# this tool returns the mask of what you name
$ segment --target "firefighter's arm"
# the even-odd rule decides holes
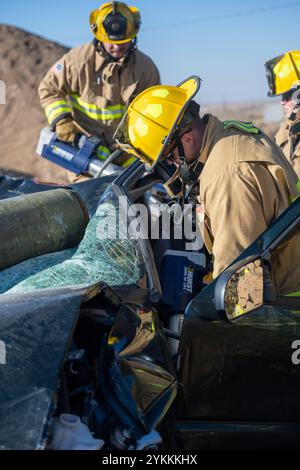
[[[299,151],[299,155],[295,155],[293,158],[292,163],[293,168],[296,173],[298,177],[298,180],[300,180],[300,148]]]
[[[291,161],[293,168],[296,173],[298,177],[299,180],[300,178],[300,121],[297,125],[296,131],[294,136],[293,137],[292,141],[294,140],[292,151],[292,157]]]
[[[72,118],[72,109],[69,103],[68,98],[71,93],[77,89],[77,76],[76,71],[72,62],[70,52],[61,58],[48,72],[40,84],[38,91],[41,104],[44,110],[50,126],[54,128],[59,121]]]
[[[255,182],[255,178],[249,178],[234,170],[224,175],[216,181],[209,190],[207,196],[205,203],[206,211],[209,216],[213,242],[212,248],[214,259],[214,264],[213,277],[215,278],[246,248],[267,228],[267,224],[261,200],[261,195]]]

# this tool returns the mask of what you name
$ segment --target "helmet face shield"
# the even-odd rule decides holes
[[[275,82],[274,69],[274,65],[284,56],[280,56],[273,59],[272,59],[265,63],[266,74],[269,87],[268,97],[269,96],[275,96],[276,93],[275,88]]]
[[[287,92],[282,94],[281,96],[281,100],[284,101],[288,101],[292,100],[298,103],[299,103],[299,87],[295,87],[297,88],[292,88],[288,91]]]
[[[93,11],[90,16],[90,26],[95,37],[101,42],[105,42],[115,44],[122,44],[133,40],[136,36],[140,28],[141,22],[141,18],[139,10],[137,8],[128,6],[124,3],[120,2],[109,2],[104,4],[98,9]]]
[[[282,95],[293,89],[297,88],[300,84],[300,51],[291,51],[282,55],[268,61],[267,61],[265,65],[267,78],[269,86],[268,96],[275,96]]]
[[[114,137],[122,149],[140,159],[150,169],[154,168],[158,161],[167,157],[168,153],[168,147],[176,137],[180,122],[183,115],[190,102],[199,90],[201,81],[199,77],[193,76],[183,82],[176,87],[172,86],[165,86],[161,85],[149,88],[138,95],[130,105],[125,115],[116,132]]]
[[[103,22],[103,25],[109,39],[112,40],[117,41],[121,41],[126,39],[127,24],[127,20],[124,16],[119,13],[110,13],[105,19]]]

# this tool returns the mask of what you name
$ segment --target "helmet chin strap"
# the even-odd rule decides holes
[[[203,168],[204,164],[197,159],[190,162],[187,161],[183,145],[178,133],[175,139],[176,144],[175,149],[177,148],[180,162],[176,171],[173,175],[164,185],[164,186],[168,193],[171,198],[175,197],[179,199],[181,205],[183,206],[185,202],[189,197],[191,191],[197,182]]]
[[[176,145],[178,150],[180,163],[180,175],[182,182],[182,195],[180,199],[181,204],[183,207],[185,199],[186,187],[188,179],[189,174],[189,170],[183,145],[180,137],[178,133],[178,135],[176,139]]]
[[[121,58],[125,58],[123,63],[127,63],[131,54],[137,49],[137,37],[135,37],[132,41],[130,46],[129,48],[124,55],[120,58],[116,58],[110,55],[105,49],[102,43],[96,39],[93,40],[93,44],[96,49],[96,50],[100,51],[109,62],[118,62]]]
[[[181,141],[181,138],[178,136],[176,140],[176,146],[178,150],[180,163],[181,165],[181,172],[184,178],[188,176],[188,166],[184,149],[183,145]]]
[[[295,121],[295,120],[297,116],[297,114],[299,110],[299,104],[296,104],[288,118],[291,121]]]
[[[291,121],[295,121],[296,118],[300,108],[300,88],[298,87],[299,88],[295,88],[295,90],[293,94],[293,99],[295,102],[296,103],[289,117],[287,118]]]

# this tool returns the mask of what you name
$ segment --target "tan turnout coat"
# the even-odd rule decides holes
[[[275,141],[282,150],[286,158],[290,162],[294,169],[299,179],[300,179],[300,141],[294,146],[292,142],[292,139],[290,135],[290,128],[296,123],[289,120],[285,120],[280,127],[278,131],[275,136]],[[297,121],[300,122],[300,116]]]
[[[275,143],[263,133],[257,133],[245,132],[234,126],[234,121],[227,121],[227,125],[212,115],[206,115],[207,122],[200,154],[200,161],[205,164],[200,177],[200,193],[199,197],[200,207],[198,218],[206,246],[214,257],[214,265],[213,278],[221,272],[271,224],[288,206],[292,198],[296,196],[296,186],[297,178],[291,166]]]
[[[146,88],[160,84],[160,76],[157,68],[152,60],[146,55],[138,50],[132,52],[127,60],[125,56],[116,62],[108,60],[101,51],[97,50],[92,42],[73,49],[63,56],[48,72],[42,81],[38,90],[42,107],[43,107],[51,127],[55,127],[56,122],[67,116],[72,115],[75,121],[89,134],[104,138],[106,144],[110,147],[113,142],[113,135],[127,107],[132,99]],[[108,155],[103,155],[104,160]]]

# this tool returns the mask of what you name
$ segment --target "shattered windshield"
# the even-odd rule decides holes
[[[28,292],[39,289],[49,288],[53,289],[70,286],[86,286],[95,284],[101,281],[111,286],[132,285],[139,285],[144,273],[144,264],[137,240],[131,239],[128,235],[127,217],[120,216],[119,199],[110,187],[102,197],[95,212],[86,229],[85,235],[75,253],[70,252],[70,257],[29,277],[10,288],[6,293]]]

